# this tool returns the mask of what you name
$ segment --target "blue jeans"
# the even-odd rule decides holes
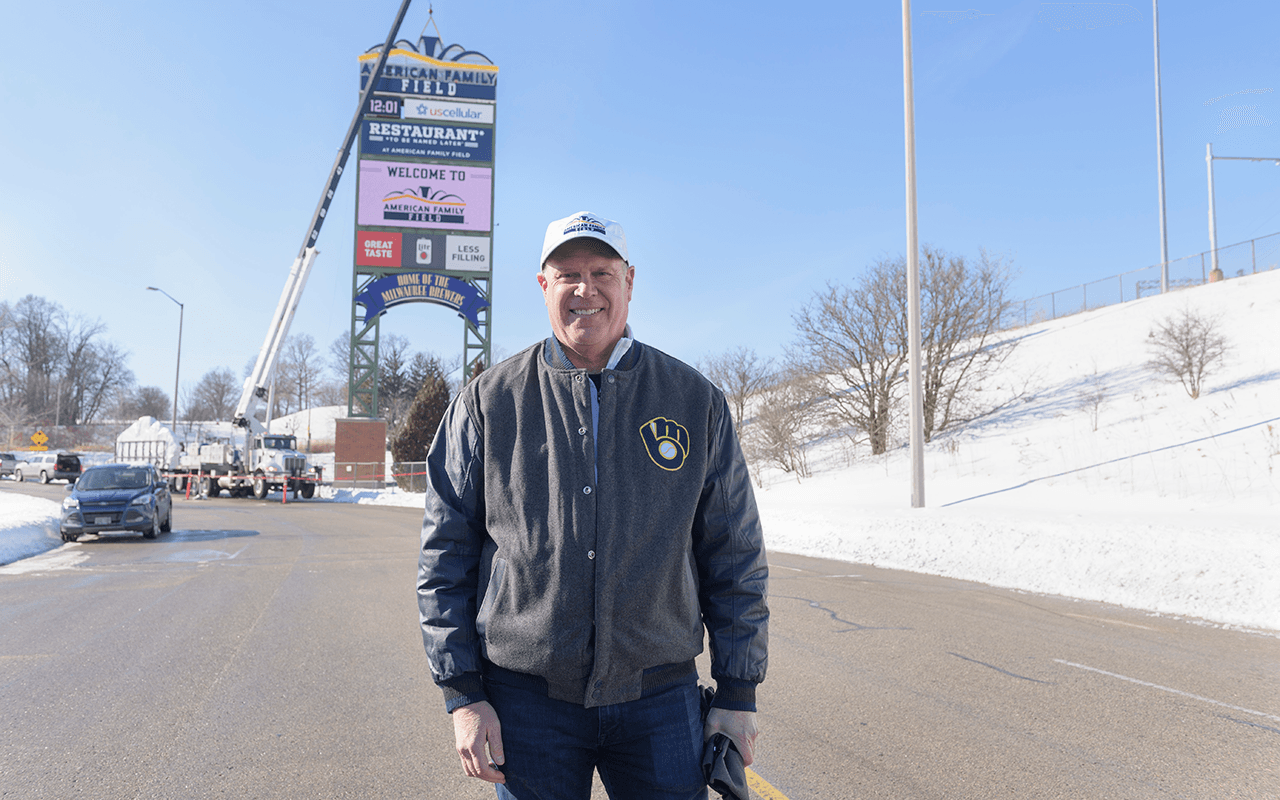
[[[613,800],[705,800],[708,795],[700,764],[703,742],[699,692],[695,677],[634,701],[589,709],[573,703],[551,699],[536,691],[486,680],[486,689],[500,721],[505,763],[502,768],[507,783],[496,785],[499,800],[590,800],[593,769],[598,770],[605,789]]]

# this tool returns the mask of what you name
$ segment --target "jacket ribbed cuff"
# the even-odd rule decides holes
[[[451,714],[458,708],[488,699],[480,673],[465,673],[459,676],[438,683],[443,692],[445,701],[446,711]]]
[[[756,712],[756,690],[757,684],[751,681],[726,678],[717,678],[715,694],[711,704],[711,708],[718,708],[730,710]]]

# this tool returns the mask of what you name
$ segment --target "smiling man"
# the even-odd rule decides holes
[[[724,732],[750,765],[757,731],[754,692],[765,676],[767,639],[767,563],[751,485],[724,395],[694,369],[634,339],[627,319],[636,270],[629,264],[625,234],[619,224],[584,211],[548,225],[538,276],[554,335],[484,372],[461,391],[448,410],[427,457],[428,488],[419,565],[418,598],[423,636],[433,675],[454,721],[457,749],[465,774],[497,784],[498,797],[588,800],[595,770],[612,798],[703,798],[708,796],[700,763],[705,737]],[[703,649],[704,629],[710,642],[715,698],[703,721],[694,658]]]
[[[581,235],[554,247],[551,253],[544,252],[544,264],[537,277],[547,306],[554,336],[574,366],[597,374],[604,369],[614,348],[623,339],[634,278],[634,268],[605,240]],[[625,239],[619,226],[614,233],[617,242],[625,251]],[[558,236],[548,238],[543,251],[560,240]],[[574,229],[586,223],[574,222]]]

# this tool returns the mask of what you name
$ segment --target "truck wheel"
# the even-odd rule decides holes
[[[301,494],[304,499],[312,499],[315,493],[316,485],[310,481],[305,481],[301,487]]]
[[[16,477],[17,482],[24,482],[25,478],[23,473],[21,469],[15,471]]]
[[[47,473],[43,469],[40,473],[40,484],[48,484],[49,480]]]
[[[254,497],[261,500],[267,497],[269,490],[268,484],[261,473],[255,473],[253,480],[253,493]]]
[[[208,482],[208,487],[207,496],[210,498],[215,498],[220,497],[222,489],[216,476],[212,476],[206,479]]]
[[[64,542],[73,543],[77,541],[80,535],[76,534],[69,533],[65,532],[61,532],[61,537]]]

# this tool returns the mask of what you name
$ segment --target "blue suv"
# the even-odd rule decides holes
[[[67,542],[75,542],[82,534],[106,531],[140,531],[149,540],[171,530],[172,501],[167,482],[161,478],[153,466],[110,464],[88,468],[68,489],[69,494],[63,501],[60,527],[62,539]]]

